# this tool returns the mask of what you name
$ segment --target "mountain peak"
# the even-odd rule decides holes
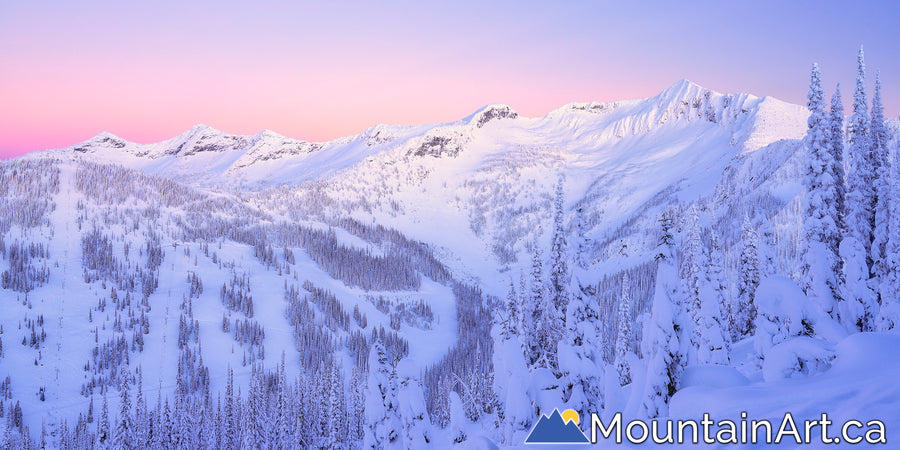
[[[254,135],[257,140],[280,140],[289,139],[284,136],[276,132],[269,129],[265,129]]]
[[[70,148],[79,153],[86,153],[95,151],[98,148],[112,148],[119,149],[125,147],[128,142],[122,138],[112,133],[104,131],[90,139],[74,146]]]
[[[515,119],[518,117],[518,113],[509,106],[504,104],[491,104],[481,108],[470,116],[464,119],[464,122],[475,125],[477,128],[481,128],[490,121],[498,119]]]
[[[122,138],[110,132],[106,131],[102,131],[90,140],[93,141],[108,139],[122,139]]]
[[[691,81],[686,78],[682,78],[673,83],[668,89],[689,89],[693,88],[702,89],[706,89],[701,86]]]
[[[189,138],[193,136],[206,135],[220,134],[224,134],[224,133],[216,129],[201,123],[198,123],[180,135],[179,137]]]
[[[660,100],[660,103],[669,103],[681,100],[693,99],[704,95],[708,92],[718,94],[714,92],[686,79],[680,79],[657,95],[656,98]]]

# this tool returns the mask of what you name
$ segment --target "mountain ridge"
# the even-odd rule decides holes
[[[576,102],[565,104],[540,117],[529,118],[521,116],[507,104],[490,104],[455,122],[406,126],[379,124],[358,133],[323,142],[310,142],[284,136],[267,129],[251,135],[229,134],[203,124],[198,124],[178,135],[156,143],[137,144],[105,131],[92,138],[69,147],[41,152],[64,157],[70,154],[103,156],[115,162],[117,156],[126,156],[155,160],[169,156],[185,157],[207,152],[220,153],[242,150],[246,157],[235,160],[236,168],[248,167],[259,161],[302,155],[323,149],[332,148],[363,139],[370,147],[383,146],[406,137],[425,134],[429,132],[453,130],[463,134],[469,131],[479,131],[488,124],[500,121],[528,122],[572,119],[571,115],[585,112],[603,115],[615,115],[615,111],[625,111],[632,119],[614,121],[602,130],[606,137],[621,137],[651,131],[669,121],[704,119],[714,123],[737,120],[741,116],[758,111],[760,107],[769,103],[777,103],[782,110],[788,103],[769,97],[760,98],[749,94],[722,94],[682,78],[653,97],[607,102]],[[421,151],[419,156],[435,152]],[[791,105],[795,109],[801,106]]]

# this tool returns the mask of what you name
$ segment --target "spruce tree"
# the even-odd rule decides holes
[[[159,436],[160,436],[159,442],[161,448],[172,448],[176,446],[177,442],[175,426],[172,415],[172,411],[169,405],[168,397],[166,397],[164,401],[161,417],[161,423]]]
[[[224,445],[226,449],[233,449],[238,448],[239,442],[236,437],[238,422],[238,416],[237,411],[240,406],[238,402],[235,401],[233,381],[233,369],[229,366],[228,368],[225,395],[225,402],[223,424]]]
[[[365,408],[364,385],[364,378],[362,373],[358,367],[353,367],[351,375],[351,390],[349,420],[349,439],[353,442],[357,442],[362,441],[365,433]]]
[[[616,356],[615,363],[619,379],[619,384],[623,386],[631,383],[632,379],[632,369],[629,359],[634,347],[634,338],[632,326],[632,309],[630,287],[630,280],[626,271],[622,279],[621,294],[619,298],[617,320],[618,328],[616,346]]]
[[[531,366],[535,365],[541,356],[540,329],[542,316],[541,306],[544,302],[544,298],[543,263],[541,263],[541,255],[538,247],[537,240],[535,240],[531,256],[531,269],[530,288],[528,292],[523,292],[522,295],[525,299],[525,309],[527,319],[523,320],[525,327],[525,337],[526,343],[525,347],[526,359]]]
[[[849,139],[848,153],[850,161],[847,177],[846,215],[845,222],[847,230],[840,245],[840,255],[843,261],[843,270],[845,285],[842,302],[838,311],[841,322],[849,329],[861,331],[869,330],[874,307],[875,297],[868,285],[870,274],[870,247],[872,242],[874,217],[873,210],[875,194],[873,188],[875,184],[875,172],[869,136],[869,124],[865,86],[865,68],[863,52],[861,47],[858,57],[858,70],[854,97],[853,110],[848,131]]]
[[[804,229],[804,242],[801,269],[802,286],[808,296],[818,302],[822,309],[833,314],[836,294],[838,289],[835,275],[838,269],[838,256],[836,252],[840,236],[837,221],[838,213],[835,201],[837,194],[835,178],[833,168],[835,163],[828,139],[831,132],[830,123],[826,116],[824,108],[824,95],[821,85],[821,75],[817,64],[813,64],[807,105],[810,112],[808,120],[808,132],[805,140],[807,152],[804,181],[807,191],[805,206]]]
[[[506,317],[502,324],[504,338],[510,339],[518,335],[519,311],[519,298],[515,290],[514,282],[510,281],[509,289],[507,297],[506,308]]]
[[[874,224],[871,257],[873,264],[872,272],[880,283],[886,279],[888,272],[887,257],[886,253],[889,236],[889,199],[891,191],[890,180],[890,163],[887,156],[888,135],[881,98],[881,87],[880,74],[876,74],[876,78],[871,111],[870,137],[871,145],[871,153],[876,176],[875,189]]]
[[[333,448],[341,448],[345,447],[348,431],[346,426],[347,410],[343,379],[337,361],[332,361],[330,365],[331,366],[329,395],[328,402],[330,407],[329,430],[329,434],[334,445]]]
[[[577,245],[575,258],[577,266],[583,269],[587,268],[589,264],[588,258],[589,246],[589,240],[587,236],[588,227],[585,221],[584,212],[583,208],[580,207],[576,209],[575,223],[576,239]]]
[[[891,169],[889,186],[891,186],[891,190],[888,203],[890,208],[888,232],[889,236],[885,254],[885,262],[886,276],[879,285],[882,302],[879,309],[875,327],[879,331],[885,331],[896,329],[900,323],[900,159],[900,150],[894,148],[890,164]]]
[[[532,264],[531,285],[531,293],[529,297],[528,311],[530,312],[531,323],[526,324],[528,328],[528,337],[529,343],[527,352],[529,364],[535,367],[557,370],[556,355],[559,333],[559,325],[558,312],[550,295],[546,294],[543,279],[543,266],[538,245],[535,240]]]
[[[742,338],[753,334],[753,324],[756,316],[755,297],[755,292],[760,282],[759,258],[758,254],[759,236],[749,219],[745,216],[743,227],[741,243],[741,251],[739,265],[739,276],[737,301],[732,309],[730,317],[731,321],[732,338],[736,341]]]
[[[99,448],[110,448],[112,443],[112,436],[110,432],[110,428],[108,406],[108,400],[106,394],[104,393],[103,401],[101,409],[101,415],[99,419],[97,433],[97,440]]]
[[[591,407],[599,408],[603,406],[602,392],[605,357],[603,338],[605,332],[597,302],[596,289],[590,285],[584,286],[579,283],[578,289],[572,299],[567,315],[564,344],[572,356],[565,358],[559,357],[559,367],[565,379],[565,385],[570,392],[568,403],[569,407],[583,413],[589,413]],[[560,356],[564,352],[560,349]]]
[[[830,126],[829,137],[829,143],[832,155],[833,165],[832,171],[835,181],[835,207],[837,211],[837,216],[836,221],[839,232],[843,235],[846,231],[845,219],[846,211],[846,189],[844,165],[844,110],[840,88],[840,83],[838,83],[831,100],[831,104],[829,114],[829,122]],[[839,251],[836,247],[835,252]],[[840,278],[842,281],[842,273]]]
[[[134,443],[136,448],[145,448],[149,446],[149,421],[146,401],[143,396],[142,369],[139,368],[137,374],[137,386],[135,394],[135,410],[134,433]]]
[[[120,408],[115,431],[115,441],[117,448],[126,449],[136,448],[134,444],[134,427],[131,412],[130,383],[130,374],[123,368],[120,377],[119,375]]]
[[[550,257],[551,263],[549,288],[553,306],[558,312],[557,316],[561,319],[565,317],[569,299],[568,287],[569,279],[569,272],[567,262],[567,246],[564,225],[564,195],[562,178],[557,183],[554,205],[553,230],[551,241]]]
[[[700,363],[709,364],[727,365],[729,361],[729,355],[730,349],[726,324],[723,312],[727,306],[727,285],[725,284],[724,273],[723,249],[719,247],[717,238],[713,234],[713,250],[710,254],[707,273],[709,277],[704,284],[704,294],[701,303],[701,317],[700,330],[701,344],[698,355]]]
[[[677,391],[686,361],[681,342],[683,329],[679,324],[682,317],[678,275],[675,264],[672,211],[665,211],[660,220],[661,232],[656,254],[657,270],[656,280],[651,307],[651,313],[649,331],[642,344],[648,357],[646,378],[643,396],[643,406],[647,417],[654,418],[667,415],[669,398]]]
[[[685,340],[684,350],[689,362],[696,363],[697,353],[700,346],[701,318],[701,299],[705,282],[707,278],[706,270],[709,259],[702,241],[699,220],[699,212],[695,203],[688,209],[687,226],[687,236],[683,243],[681,270],[681,278],[683,286],[684,309],[691,321],[683,321],[686,329],[684,332]]]
[[[368,425],[364,439],[364,447],[383,448],[397,448],[400,444],[401,429],[396,392],[396,380],[392,379],[393,369],[393,364],[390,360],[381,336],[376,333],[372,343],[368,363],[369,369],[365,411]]]
[[[848,133],[850,162],[848,176],[848,211],[847,222],[848,232],[863,245],[868,256],[872,237],[872,225],[874,221],[874,197],[875,159],[871,153],[870,127],[870,120],[868,115],[867,96],[865,88],[865,67],[863,51],[861,47],[858,56],[858,66],[853,106],[853,114],[850,118]]]

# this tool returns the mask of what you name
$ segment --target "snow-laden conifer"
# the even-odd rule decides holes
[[[632,382],[632,369],[630,366],[629,355],[633,353],[634,343],[634,336],[632,323],[633,319],[632,314],[632,305],[629,276],[627,272],[623,275],[622,282],[622,289],[618,304],[618,312],[617,316],[618,328],[616,344],[616,354],[615,363],[619,379],[619,384],[624,386]]]
[[[858,67],[853,106],[853,114],[850,119],[848,133],[849,137],[846,208],[845,224],[846,230],[840,245],[840,254],[843,264],[843,275],[845,286],[841,293],[843,298],[838,311],[841,321],[847,329],[869,330],[874,307],[875,297],[868,285],[870,274],[870,248],[872,239],[874,218],[873,210],[875,195],[874,188],[876,179],[869,134],[869,123],[865,82],[865,68],[863,51],[861,47],[858,57]]]
[[[700,363],[709,364],[728,365],[730,348],[727,330],[727,324],[724,312],[727,307],[727,288],[724,277],[724,269],[723,252],[714,236],[712,251],[709,258],[707,273],[708,278],[704,280],[700,308],[700,344],[698,355]]]
[[[749,217],[745,217],[742,227],[741,250],[738,270],[739,274],[737,298],[732,307],[730,316],[732,339],[736,341],[753,333],[753,325],[756,313],[756,308],[754,300],[756,290],[760,281],[760,267],[758,251],[759,239],[758,233],[750,221]]]
[[[876,321],[876,328],[879,332],[894,329],[900,324],[900,162],[897,147],[892,152],[890,164],[891,169],[890,183],[891,189],[889,205],[890,206],[889,235],[885,255],[885,263],[886,275],[879,285],[882,300]]]
[[[679,325],[683,318],[680,287],[675,262],[672,212],[666,210],[660,220],[661,231],[655,258],[657,263],[656,282],[652,300],[649,332],[642,342],[644,351],[648,356],[643,405],[646,416],[652,418],[668,415],[668,399],[677,391],[686,361],[686,357],[682,350],[683,328]]]
[[[681,278],[684,303],[684,309],[691,320],[686,322],[687,328],[684,332],[686,341],[685,350],[689,362],[696,362],[697,352],[700,346],[701,316],[701,306],[704,284],[707,279],[708,254],[702,241],[699,220],[699,211],[695,203],[688,210],[686,229],[687,235],[682,244]]]
[[[830,123],[824,110],[824,95],[821,85],[821,75],[817,64],[813,64],[807,105],[810,112],[807,135],[805,140],[806,158],[804,180],[807,190],[805,206],[803,251],[801,265],[801,284],[808,296],[818,302],[825,311],[834,312],[836,292],[838,288],[835,276],[838,269],[838,256],[835,252],[840,238],[837,220],[838,212],[836,203],[837,193],[833,153],[829,145]]]
[[[569,275],[566,235],[564,228],[564,192],[562,178],[557,183],[554,203],[553,230],[551,239],[550,258],[549,291],[553,305],[559,313],[557,314],[560,320],[564,318],[569,300],[568,286],[570,274]]]
[[[873,242],[871,247],[872,273],[880,282],[888,276],[888,269],[886,252],[889,238],[890,204],[889,198],[891,193],[890,178],[891,172],[890,163],[887,156],[888,133],[884,117],[884,110],[882,102],[880,74],[876,74],[876,78],[871,111],[870,137],[871,147],[871,153],[876,173],[875,190]]]

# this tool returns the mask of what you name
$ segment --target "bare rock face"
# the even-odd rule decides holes
[[[518,117],[518,113],[513,110],[508,106],[504,105],[491,105],[480,112],[473,118],[473,122],[477,128],[481,128],[490,121],[496,119],[515,119]]]
[[[412,154],[416,156],[430,156],[439,157],[444,156],[457,157],[463,147],[454,141],[454,139],[448,136],[428,136],[423,139],[421,144]]]

